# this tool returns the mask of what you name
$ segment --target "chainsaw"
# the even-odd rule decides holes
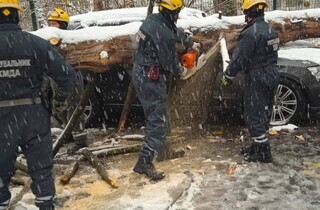
[[[182,65],[183,66],[188,69],[189,69],[187,74],[183,77],[180,78],[183,80],[185,80],[189,78],[193,75],[198,71],[202,69],[202,67],[206,64],[207,60],[219,50],[220,46],[220,39],[217,43],[206,52],[203,51],[202,43],[199,51],[200,52],[198,52],[194,50],[193,49],[189,50],[181,56],[181,60],[180,61]]]

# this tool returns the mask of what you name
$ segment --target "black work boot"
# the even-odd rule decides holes
[[[182,149],[178,150],[173,149],[170,143],[166,142],[163,147],[162,151],[161,151],[156,159],[156,160],[160,162],[161,161],[173,159],[183,157],[185,153],[186,152]]]
[[[252,143],[250,147],[245,149],[240,152],[242,152],[244,156],[244,160],[248,161],[249,162],[255,162],[270,163],[272,162],[272,158],[270,146],[268,143]]]
[[[139,158],[136,164],[133,169],[133,171],[140,174],[144,174],[153,181],[157,181],[163,179],[165,176],[164,172],[158,171],[155,168],[155,167],[152,162],[148,161],[145,161],[144,158],[139,157]]]

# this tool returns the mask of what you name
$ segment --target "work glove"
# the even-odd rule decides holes
[[[60,101],[53,99],[52,106],[54,114],[55,113],[59,113],[63,111],[67,108],[67,102],[65,101]]]
[[[191,48],[192,49],[199,53],[201,45],[200,43],[196,42],[194,42]]]
[[[224,86],[228,86],[232,84],[232,80],[227,78],[224,74],[221,80],[222,85]]]

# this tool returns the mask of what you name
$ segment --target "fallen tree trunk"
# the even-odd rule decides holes
[[[69,44],[60,51],[64,54],[69,63],[77,69],[83,69],[102,73],[110,70],[116,65],[132,65],[134,60],[133,58],[134,52],[134,35],[120,36],[108,41],[98,42],[93,41],[74,44]],[[281,43],[284,43],[301,39],[320,37],[320,30],[318,30],[320,20],[310,18],[299,22],[297,21],[294,22],[289,19],[284,19],[282,23],[274,22],[270,22],[271,26],[278,31]],[[221,31],[225,34],[226,41],[228,45],[228,49],[232,50],[235,46],[238,35],[242,29],[244,25],[231,25],[228,29],[210,30],[204,32],[200,29],[193,31],[194,39],[199,42],[206,42],[204,46],[205,50],[209,49],[219,38]],[[107,59],[101,59],[100,52],[105,51],[109,54]],[[208,42],[209,39],[214,41],[212,42]]]

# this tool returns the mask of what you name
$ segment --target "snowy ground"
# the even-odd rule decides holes
[[[166,173],[166,178],[162,181],[155,183],[150,182],[146,177],[133,173],[132,168],[138,157],[137,153],[115,156],[102,159],[111,175],[117,178],[121,186],[117,189],[113,189],[98,177],[95,171],[86,162],[82,162],[79,169],[68,185],[63,186],[58,183],[58,178],[63,171],[65,166],[59,165],[55,167],[57,183],[57,194],[60,199],[56,209],[63,209],[70,210],[81,209],[114,210],[123,209],[134,210],[191,209],[295,209],[299,210],[308,209],[319,209],[320,203],[320,142],[318,128],[311,126],[306,126],[293,131],[282,129],[276,135],[271,137],[274,160],[274,164],[244,163],[238,149],[247,144],[247,133],[244,126],[226,126],[214,129],[210,129],[200,138],[193,138],[191,130],[177,129],[173,136],[176,147],[189,148],[184,158],[156,163],[157,167]],[[29,191],[14,209],[18,210],[25,209],[37,209],[32,206],[33,196]],[[91,145],[101,143],[105,138],[104,133],[90,132]],[[242,135],[245,141],[240,140]],[[18,186],[13,188],[18,191]]]

